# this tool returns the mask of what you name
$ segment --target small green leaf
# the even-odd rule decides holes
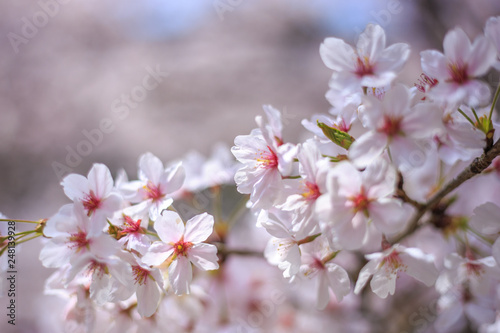
[[[355,141],[355,139],[347,133],[339,130],[335,128],[329,126],[324,123],[317,121],[317,124],[321,129],[327,138],[328,138],[333,142],[338,145],[346,149],[349,149],[350,145]]]

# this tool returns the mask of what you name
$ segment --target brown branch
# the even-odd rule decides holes
[[[426,212],[438,205],[443,198],[469,179],[483,172],[492,162],[494,158],[500,155],[500,140],[498,140],[491,148],[480,157],[476,158],[473,162],[456,177],[447,184],[426,203],[420,208],[410,222],[407,230],[390,242],[393,243],[398,243],[419,228],[423,224],[419,224],[420,220]]]

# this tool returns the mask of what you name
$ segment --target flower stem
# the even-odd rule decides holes
[[[0,222],[18,222],[27,223],[38,224],[41,222],[39,221],[24,220],[8,219],[0,219]]]
[[[475,123],[459,108],[457,110],[471,123],[473,127],[475,127]]]
[[[495,94],[490,111],[489,118],[488,118],[491,122],[493,111],[498,100],[500,93],[500,84],[499,84],[495,93]]]

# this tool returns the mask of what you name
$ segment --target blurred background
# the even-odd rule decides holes
[[[315,113],[327,112],[329,105],[324,97],[331,72],[323,64],[319,55],[319,44],[328,36],[340,37],[353,44],[368,22],[380,24],[386,31],[388,44],[407,41],[412,49],[411,59],[404,69],[403,82],[412,85],[420,75],[419,52],[431,48],[442,50],[442,39],[447,30],[459,24],[472,38],[481,32],[488,17],[500,15],[500,2],[492,0],[391,0],[387,1],[283,0],[149,0],[135,1],[5,0],[0,3],[0,189],[0,212],[11,218],[35,220],[52,216],[61,205],[69,202],[59,185],[60,178],[71,172],[86,174],[94,162],[106,163],[114,175],[123,166],[132,180],[136,178],[138,157],[149,150],[165,162],[181,158],[192,149],[208,155],[216,141],[232,146],[235,135],[248,134],[255,126],[254,117],[262,112],[262,104],[271,104],[285,113],[285,138],[296,143],[303,131],[299,121]],[[41,293],[48,270],[42,268],[37,259],[40,247],[38,241],[24,245],[18,252],[18,332],[37,332],[34,300]],[[0,331],[4,332],[5,316],[1,310]],[[495,85],[499,78],[489,75],[487,79]]]

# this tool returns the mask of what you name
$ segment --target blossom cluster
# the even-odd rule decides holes
[[[173,331],[198,332],[297,332],[330,330],[368,332],[374,323],[365,315],[369,304],[378,304],[383,311],[371,310],[375,322],[385,319],[380,313],[398,312],[397,293],[424,303],[412,291],[417,290],[428,299],[435,299],[438,307],[432,324],[437,332],[456,332],[468,326],[483,332],[497,332],[500,323],[500,157],[495,107],[500,91],[500,85],[494,93],[483,77],[489,72],[500,71],[500,17],[489,18],[482,34],[471,41],[461,27],[450,30],[443,40],[443,52],[431,49],[420,53],[422,74],[409,86],[400,77],[410,56],[410,48],[405,42],[388,45],[384,29],[370,23],[353,46],[338,38],[328,38],[320,45],[320,57],[332,73],[326,98],[333,105],[329,111],[301,121],[308,135],[298,144],[286,140],[280,111],[268,104],[263,107],[264,115],[255,117],[257,127],[247,135],[236,136],[231,150],[219,145],[209,160],[194,152],[166,166],[151,152],[139,157],[138,180],[130,180],[122,170],[115,179],[104,164],[94,164],[87,176],[70,174],[61,181],[64,192],[71,201],[50,218],[40,221],[33,233],[45,237],[40,256],[43,266],[56,269],[46,283],[46,293],[64,296],[68,301],[63,321],[75,324],[66,330],[98,331],[104,321],[108,332]],[[233,257],[256,256],[255,261],[233,261]],[[201,194],[204,204],[194,199]],[[249,210],[242,216],[240,206]]]

